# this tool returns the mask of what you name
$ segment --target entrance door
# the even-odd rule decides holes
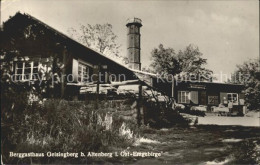
[[[206,91],[199,91],[199,104],[202,105],[206,105],[207,103],[206,95]]]

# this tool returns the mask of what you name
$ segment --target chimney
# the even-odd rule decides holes
[[[126,25],[128,29],[127,36],[127,55],[129,62],[128,67],[132,69],[139,70],[141,70],[140,53],[141,48],[140,47],[140,38],[141,34],[140,33],[140,29],[142,25],[142,23],[141,19],[137,18],[127,19],[127,23]]]

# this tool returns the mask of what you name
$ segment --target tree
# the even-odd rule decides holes
[[[151,65],[151,66],[155,72],[165,74],[170,74],[175,75],[181,72],[181,67],[180,65],[178,56],[175,53],[174,49],[170,48],[164,48],[162,44],[160,44],[158,48],[156,48],[151,52],[153,61]]]
[[[174,49],[172,48],[164,48],[162,44],[161,45],[160,43],[159,48],[155,48],[152,52],[152,62],[151,66],[155,72],[165,74],[170,74],[174,76],[178,76],[182,75],[186,76],[187,79],[203,80],[211,78],[212,72],[211,70],[205,68],[206,63],[207,65],[207,60],[203,58],[202,57],[202,53],[200,52],[198,47],[191,45],[187,46],[184,50],[180,50],[177,55]]]
[[[238,84],[242,84],[245,85],[245,91],[244,89],[245,95],[245,100],[249,109],[259,109],[260,107],[260,81],[257,77],[257,73],[259,65],[258,60],[248,60],[241,65],[237,65],[237,68],[232,76],[231,80],[228,81],[234,83]]]
[[[189,78],[194,78],[194,79],[203,81],[205,80],[209,80],[212,78],[212,74],[213,72],[205,67],[205,66],[207,63],[207,59],[202,58],[202,54],[203,55],[200,51],[198,47],[190,44],[182,51],[181,49],[178,54],[179,61],[181,68],[182,74],[186,75]]]
[[[91,25],[89,24],[85,25],[81,25],[79,31],[71,27],[68,31],[72,37],[76,39],[80,42],[86,46],[91,48],[99,52],[109,56],[110,55],[114,56],[119,57],[119,49],[121,45],[117,43],[116,38],[117,40],[117,36],[112,30],[112,25],[108,23],[102,25],[101,24]]]
[[[152,69],[149,67],[143,67],[141,70],[144,72],[152,73],[156,74],[153,69]]]

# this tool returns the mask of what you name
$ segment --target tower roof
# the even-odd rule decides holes
[[[128,20],[127,18],[127,22],[126,26],[129,26],[133,24],[138,26],[141,27],[142,25],[142,20],[138,18],[129,18]]]

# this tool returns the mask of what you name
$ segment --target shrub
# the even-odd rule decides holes
[[[95,152],[102,151],[108,151],[110,147],[120,147],[124,148],[133,142],[124,136],[120,136],[119,131],[119,127],[125,122],[115,113],[110,113],[112,109],[102,106],[98,109],[95,109],[94,102],[88,103],[76,101],[69,101],[58,99],[46,100],[42,105],[34,104],[25,106],[25,110],[19,115],[20,120],[15,120],[10,128],[6,127],[2,133],[2,149],[5,149],[5,152],[2,152],[4,161],[8,163],[16,163],[20,161],[19,163],[32,163],[32,159],[24,158],[26,159],[15,159],[9,158],[9,151],[16,152],[41,152],[45,153],[49,151],[56,152],[86,152],[91,151]],[[33,158],[33,162],[44,163],[52,163],[60,159],[54,159],[43,157],[45,158]],[[80,163],[81,159],[67,159],[65,160],[72,163]],[[107,103],[103,103],[104,106]]]
[[[144,104],[146,111],[146,116],[147,124],[152,127],[157,128],[170,127],[178,125],[179,126],[188,126],[189,122],[188,120],[184,118],[175,110],[170,106],[164,103],[158,102],[149,101],[145,101]]]

